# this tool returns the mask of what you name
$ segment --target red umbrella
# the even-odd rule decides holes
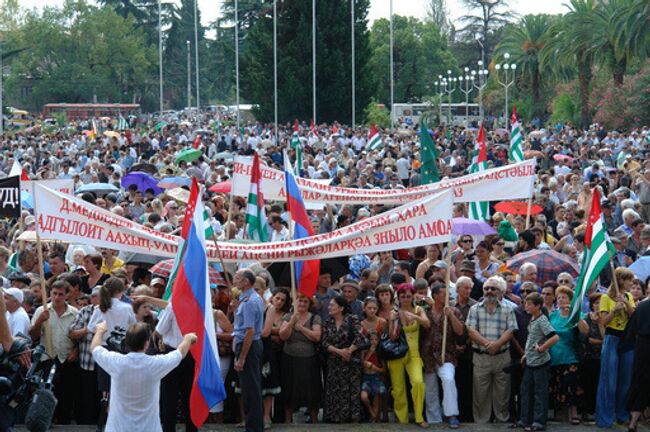
[[[150,272],[154,275],[159,276],[165,278],[169,278],[170,275],[173,268],[174,259],[168,259],[159,262],[150,268]],[[208,267],[209,273],[209,278],[210,284],[217,285],[225,286],[227,285],[220,273],[215,270],[211,267]]]
[[[232,181],[230,180],[226,180],[228,181],[221,182],[214,185],[209,188],[210,193],[211,192],[220,193],[231,193],[232,187]]]
[[[526,202],[512,201],[507,201],[495,204],[495,210],[499,212],[511,214],[522,215],[527,215],[527,208],[528,204]],[[541,206],[533,204],[531,207],[530,215],[535,215],[542,212],[543,208]]]

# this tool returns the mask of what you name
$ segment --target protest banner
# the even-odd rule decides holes
[[[305,203],[322,205],[323,203],[361,205],[381,204],[386,205],[400,205],[448,189],[453,190],[454,203],[485,201],[486,197],[494,201],[528,198],[532,193],[535,176],[535,159],[525,161],[452,179],[444,179],[437,183],[404,189],[362,189],[331,186],[310,179],[296,178]],[[266,166],[261,166],[262,175],[261,190],[267,200],[274,201],[286,201],[284,186],[284,172]],[[248,157],[237,157],[234,162],[233,171],[233,187],[232,191],[234,195],[246,197],[249,189],[252,159]]]
[[[452,198],[451,191],[447,190],[412,202],[332,232],[301,239],[282,242],[245,244],[229,242],[220,242],[219,247],[222,258],[226,262],[256,261],[269,262],[281,262],[336,257],[429,245],[448,241],[451,235]],[[34,189],[35,214],[37,221],[37,232],[43,239],[85,244],[128,252],[142,253],[164,257],[175,257],[179,237],[158,232],[77,198],[57,192],[37,184]],[[219,255],[213,241],[208,243],[208,258],[212,261],[217,261]]]
[[[39,184],[53,190],[70,195],[74,195],[74,180],[70,179],[55,179],[53,180],[24,180],[20,182],[20,186],[21,190],[26,192],[33,196],[33,192],[34,184]]]
[[[3,217],[17,219],[21,217],[20,189],[20,176],[13,176],[0,180],[0,217]]]

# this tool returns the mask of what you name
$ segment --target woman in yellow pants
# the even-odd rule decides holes
[[[404,333],[409,347],[407,354],[402,358],[388,361],[388,365],[392,387],[391,393],[394,401],[394,411],[399,423],[408,423],[408,404],[406,392],[406,382],[404,372],[408,374],[411,385],[411,394],[413,401],[415,420],[422,427],[428,426],[423,417],[423,409],[425,388],[422,374],[423,363],[419,353],[419,346],[418,342],[420,325],[428,329],[430,323],[424,310],[414,304],[414,289],[412,284],[403,283],[397,288],[398,310],[393,312],[389,330],[392,337],[397,338],[400,330],[393,327],[397,324]]]

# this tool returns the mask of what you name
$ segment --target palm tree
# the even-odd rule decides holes
[[[636,56],[643,58],[650,56],[650,3],[646,0],[630,0],[625,6],[618,9],[612,17],[612,24],[615,43],[621,52],[625,52],[627,55]]]
[[[520,79],[528,82],[532,94],[534,110],[540,110],[541,92],[545,72],[542,68],[541,54],[549,36],[548,31],[556,20],[555,16],[539,14],[541,15],[526,15],[516,24],[506,27],[503,38],[495,50],[495,57],[501,57],[506,52],[510,54],[513,62],[517,64]],[[534,114],[541,114],[539,111]]]
[[[543,67],[548,67],[557,78],[568,79],[571,72],[577,73],[580,110],[580,120],[581,126],[587,126],[591,120],[591,113],[589,105],[590,86],[593,75],[593,68],[595,60],[594,49],[594,30],[591,24],[596,7],[595,0],[571,0],[567,6],[571,10],[549,29],[549,37],[542,52],[541,58]]]

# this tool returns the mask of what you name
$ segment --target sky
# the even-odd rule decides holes
[[[568,0],[546,0],[542,1],[524,0],[511,0],[508,2],[511,10],[520,15],[542,13],[555,14],[567,11],[563,4]],[[423,18],[426,14],[426,6],[429,0],[393,0],[393,13],[397,15],[403,15]],[[222,0],[198,0],[199,8],[202,15],[201,23],[205,25],[219,17]],[[379,18],[388,18],[390,13],[390,0],[371,0],[371,8],[369,14],[370,23]],[[461,0],[447,0],[447,6],[450,18],[454,20],[467,13]],[[53,5],[61,5],[64,0],[19,0],[20,4],[27,7],[39,7]]]

